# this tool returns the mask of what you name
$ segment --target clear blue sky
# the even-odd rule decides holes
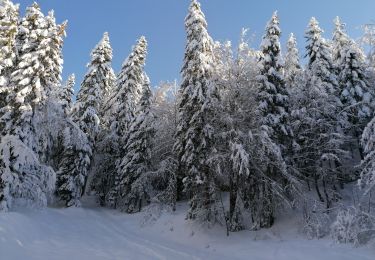
[[[71,73],[75,73],[77,77],[77,85],[80,83],[86,70],[90,51],[101,38],[104,31],[108,31],[114,52],[113,66],[117,74],[125,57],[129,54],[131,47],[139,36],[145,35],[149,42],[149,52],[146,69],[150,77],[153,86],[157,84],[162,80],[170,80],[179,79],[179,73],[183,58],[185,41],[184,20],[190,0],[38,0],[44,13],[53,8],[58,21],[69,20],[64,49],[64,79]],[[309,20],[313,15],[318,19],[325,32],[325,36],[331,38],[334,17],[338,15],[347,23],[349,33],[353,38],[357,38],[361,35],[360,25],[375,19],[375,0],[369,0],[206,0],[201,0],[202,7],[208,22],[208,29],[212,37],[216,40],[230,40],[237,42],[242,27],[249,28],[251,34],[255,33],[256,37],[252,45],[257,48],[266,23],[271,16],[274,10],[278,10],[281,22],[283,47],[290,32],[294,32],[299,40],[299,47],[303,50],[305,44],[303,34]],[[13,0],[21,4],[22,13],[33,0]]]

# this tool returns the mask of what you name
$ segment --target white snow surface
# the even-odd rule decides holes
[[[356,260],[375,259],[375,249],[371,247],[367,248],[354,248],[350,245],[336,245],[330,239],[313,240],[307,240],[298,231],[296,219],[286,218],[280,219],[273,228],[256,232],[252,231],[245,231],[231,234],[227,237],[224,230],[219,227],[208,229],[189,222],[185,220],[186,206],[179,204],[175,213],[164,212],[157,220],[144,222],[144,213],[129,215],[113,210],[98,208],[85,202],[82,208],[49,208],[42,210],[21,210],[0,214],[0,259],[9,260],[27,259],[32,260],[89,260],[98,259],[103,260],[114,259],[211,259],[294,260],[329,260]]]

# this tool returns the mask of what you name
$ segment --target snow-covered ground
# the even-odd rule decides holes
[[[87,205],[82,208],[71,208],[67,209],[51,208],[39,211],[33,210],[21,210],[0,215],[0,260],[26,259],[49,260],[122,259],[228,259],[239,259],[266,260],[271,259],[284,260],[307,260],[311,259],[328,260],[350,260],[375,259],[375,248],[354,248],[349,245],[336,245],[328,239],[316,240],[307,240],[299,233],[295,220],[291,219],[280,220],[272,229],[255,232],[246,231],[232,234],[227,238],[224,230],[219,228],[209,230],[184,221],[185,208],[180,204],[175,214],[165,213],[157,220],[144,222],[143,214],[128,215],[112,210],[93,207]]]

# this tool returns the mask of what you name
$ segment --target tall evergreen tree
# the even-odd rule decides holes
[[[115,206],[116,203],[118,180],[116,180],[117,172],[116,166],[122,159],[125,155],[125,150],[126,140],[131,122],[133,121],[140,96],[142,93],[144,79],[143,75],[147,51],[147,42],[145,37],[141,37],[137,42],[130,54],[124,62],[121,70],[117,77],[115,90],[108,99],[104,108],[105,111],[104,122],[105,127],[102,132],[98,147],[100,153],[103,161],[99,167],[93,183],[94,188],[98,193],[102,204],[106,203]]]
[[[374,92],[371,88],[370,81],[366,73],[365,58],[363,53],[359,46],[355,42],[351,41],[342,49],[340,61],[338,62],[340,74],[339,75],[339,81],[341,88],[340,98],[349,124],[348,135],[350,135],[354,142],[354,146],[359,149],[361,157],[363,158],[360,142],[360,137],[364,128],[370,120],[374,111]]]
[[[5,0],[0,2],[0,25],[1,29],[0,34],[0,96],[0,118],[3,113],[5,113],[4,108],[6,105],[6,98],[8,94],[9,90],[9,77],[15,66],[16,56],[17,55],[16,48],[16,37],[18,30],[18,22],[19,18],[18,5],[14,5],[10,0]],[[1,118],[0,120],[0,129],[5,128],[5,122],[1,122]],[[4,117],[3,120],[7,120]],[[0,131],[0,137],[1,135],[1,129]]]
[[[260,136],[268,136],[276,146],[285,154],[290,145],[291,133],[289,122],[288,106],[289,96],[285,86],[285,82],[282,73],[280,49],[280,42],[279,40],[281,33],[279,26],[279,19],[276,12],[275,12],[266,27],[264,36],[261,44],[262,56],[259,62],[259,88],[256,99],[258,104],[257,113],[261,130],[267,132]],[[270,182],[264,180],[261,188],[258,192],[262,194],[263,204],[261,208],[259,223],[259,227],[268,227],[272,226],[274,221],[275,199]],[[278,172],[279,168],[269,165],[266,171],[266,176],[271,179],[283,179],[282,172]]]
[[[79,122],[81,128],[87,135],[93,149],[100,128],[101,109],[103,105],[103,101],[110,92],[114,85],[115,77],[113,70],[111,67],[112,55],[112,49],[110,45],[108,33],[104,33],[103,37],[93,50],[91,54],[91,60],[88,66],[88,71],[85,76],[78,94],[76,104],[74,110],[74,117],[77,122]]]
[[[7,108],[10,116],[5,130],[7,135],[1,142],[0,153],[3,154],[0,164],[1,180],[3,191],[2,208],[6,209],[12,207],[12,199],[21,198],[45,206],[47,193],[53,189],[55,174],[52,169],[42,164],[40,157],[43,153],[45,144],[42,144],[39,131],[41,114],[46,110],[48,95],[55,84],[58,84],[61,76],[61,57],[52,54],[54,49],[50,39],[60,42],[65,30],[54,31],[51,23],[52,15],[44,16],[38,5],[35,3],[27,8],[25,16],[20,23],[17,36],[18,62],[10,78],[11,90],[7,97]]]
[[[263,55],[259,62],[259,74],[258,78],[260,87],[257,99],[259,104],[258,111],[262,125],[267,129],[268,134],[274,139],[277,144],[281,145],[286,143],[286,137],[290,135],[290,129],[288,129],[288,93],[285,87],[285,82],[282,74],[282,70],[280,50],[280,43],[279,39],[281,34],[277,13],[275,12],[266,27],[266,31],[262,41],[261,48]]]
[[[334,29],[332,41],[332,50],[333,56],[332,54],[333,61],[336,65],[341,59],[341,52],[350,42],[350,40],[346,32],[345,25],[338,16],[334,20],[335,29]]]
[[[318,21],[313,17],[310,21],[308,28],[305,33],[305,38],[307,39],[306,54],[308,61],[307,69],[316,77],[314,78],[320,81],[315,84],[320,87],[319,88],[326,93],[331,94],[338,94],[339,90],[338,85],[337,78],[334,72],[335,72],[329,45],[326,40],[322,38],[321,34],[323,31],[319,26]]]
[[[291,33],[287,43],[287,52],[285,57],[284,68],[284,73],[285,83],[288,88],[294,88],[297,83],[297,77],[302,73],[302,69],[300,64],[299,51],[298,51],[296,39],[293,33]]]
[[[70,75],[66,83],[60,88],[59,89],[56,94],[57,98],[61,104],[63,111],[64,109],[64,114],[68,116],[70,113],[72,109],[73,104],[73,100],[75,81],[75,75],[73,74],[71,75]]]
[[[338,79],[340,87],[340,98],[348,117],[351,128],[358,129],[356,136],[359,142],[359,136],[362,132],[364,127],[369,121],[373,113],[371,105],[373,101],[373,92],[370,85],[368,76],[366,72],[365,55],[357,43],[350,39],[345,30],[345,24],[342,23],[339,17],[334,20],[335,28],[333,35],[333,60],[335,63],[338,74]]]
[[[359,183],[364,189],[365,187],[365,192],[367,195],[371,195],[371,192],[375,187],[375,133],[374,128],[375,130],[375,116],[369,123],[366,127],[363,133],[361,141],[365,155],[364,159],[361,163],[361,174],[360,178]]]
[[[106,112],[106,118],[107,122],[110,126],[111,131],[120,139],[125,136],[130,124],[134,118],[136,107],[142,93],[143,75],[143,70],[145,65],[145,61],[147,53],[147,42],[145,37],[141,37],[133,48],[131,53],[124,62],[121,70],[118,76],[117,75],[116,89],[109,99],[105,108]],[[120,141],[119,139],[114,142]]]
[[[190,5],[188,14],[185,20],[185,25],[187,36],[187,42],[185,51],[184,64],[182,70],[182,83],[180,89],[180,95],[178,119],[178,124],[174,149],[177,156],[179,166],[178,173],[180,188],[183,180],[184,190],[189,198],[189,206],[188,219],[198,219],[212,223],[217,220],[217,209],[216,204],[218,191],[215,184],[215,177],[214,168],[210,164],[210,158],[213,154],[214,131],[211,124],[214,117],[214,111],[215,103],[218,98],[216,87],[211,80],[212,75],[213,55],[213,42],[207,31],[207,24],[198,2],[193,0]]]
[[[343,119],[340,115],[342,108],[341,102],[338,97],[339,89],[336,76],[335,69],[330,52],[329,46],[321,35],[322,31],[320,28],[316,19],[312,17],[306,31],[307,47],[306,47],[308,62],[303,81],[297,94],[294,101],[293,122],[296,139],[298,146],[296,156],[297,165],[301,174],[305,177],[310,189],[310,180],[313,182],[318,196],[321,202],[325,202],[327,209],[331,207],[333,202],[337,197],[337,184],[342,181],[341,168],[342,158],[345,154],[342,148],[344,140],[342,133],[340,129]],[[323,185],[323,192],[320,190]]]
[[[74,206],[80,206],[80,199],[84,192],[85,185],[88,174],[90,168],[92,153],[91,147],[86,135],[79,127],[77,123],[72,121],[71,112],[73,93],[73,89],[75,82],[75,78],[74,74],[69,77],[67,81],[55,94],[55,100],[57,100],[58,106],[54,111],[59,121],[58,132],[53,149],[54,167],[57,169],[56,174],[56,184],[55,193],[58,199],[64,202],[67,207]]]
[[[18,55],[18,65],[11,76],[12,93],[8,97],[9,105],[13,107],[12,120],[13,125],[11,133],[20,136],[21,140],[31,148],[39,153],[43,153],[46,143],[42,143],[47,139],[41,135],[46,132],[42,130],[47,110],[49,95],[53,89],[58,87],[61,83],[62,60],[61,55],[62,44],[65,33],[65,24],[57,25],[54,21],[53,12],[46,16],[43,15],[38,5],[34,3],[32,6],[27,9],[26,15],[21,21],[17,37]]]
[[[80,206],[80,199],[84,192],[85,185],[91,161],[92,151],[86,135],[79,129],[78,125],[68,118],[66,123],[66,127],[59,136],[59,143],[57,147],[60,147],[60,153],[58,156],[58,161],[56,166],[57,170],[56,187],[55,193],[60,200],[65,202],[66,207],[75,206]]]
[[[136,115],[132,121],[126,135],[125,154],[118,168],[118,181],[117,185],[118,195],[117,204],[120,209],[129,213],[132,213],[140,211],[142,206],[150,202],[150,194],[147,186],[145,187],[140,179],[145,174],[151,171],[151,151],[155,130],[153,126],[153,115],[151,110],[152,94],[149,84],[149,79],[144,73],[142,76],[144,81],[142,94]]]

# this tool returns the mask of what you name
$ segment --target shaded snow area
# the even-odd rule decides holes
[[[67,209],[51,208],[39,211],[25,210],[0,214],[0,260],[28,259],[49,260],[122,259],[239,259],[266,260],[270,259],[287,260],[307,260],[311,259],[348,260],[375,259],[375,248],[354,248],[349,245],[336,245],[328,239],[316,240],[307,240],[297,230],[296,220],[288,218],[282,219],[271,229],[257,232],[246,231],[232,234],[227,238],[222,228],[207,229],[188,222],[184,219],[186,210],[185,206],[179,204],[176,213],[163,213],[157,220],[144,222],[144,214],[127,215],[113,210],[85,206],[81,208],[71,208]]]

